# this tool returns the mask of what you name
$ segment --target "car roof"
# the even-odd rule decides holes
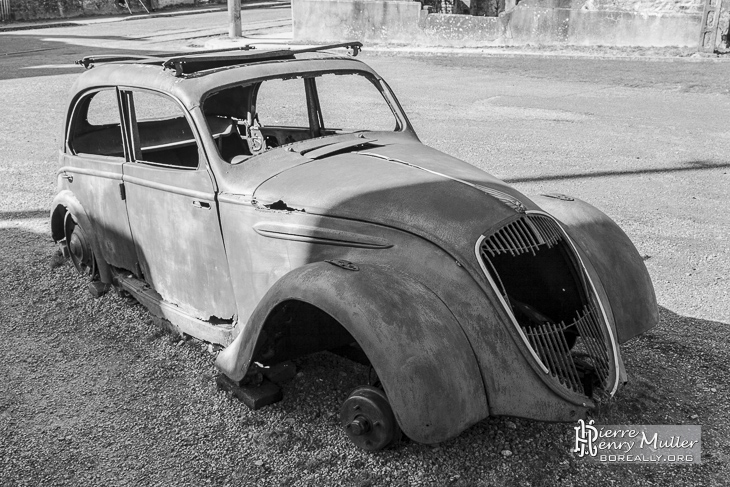
[[[167,93],[177,98],[189,109],[193,109],[207,93],[238,84],[271,77],[296,76],[319,72],[345,72],[360,71],[379,78],[377,74],[366,64],[351,57],[332,55],[320,51],[331,46],[321,46],[316,48],[293,50],[259,50],[242,54],[239,50],[223,52],[219,51],[203,53],[176,54],[168,58],[161,56],[87,56],[76,63],[87,66],[87,70],[77,80],[72,90],[74,95],[102,87],[123,87],[148,89]],[[355,46],[355,54],[359,49],[360,43],[337,44],[334,47]]]

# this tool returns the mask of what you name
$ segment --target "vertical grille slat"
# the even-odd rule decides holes
[[[545,356],[550,364],[549,368],[553,374],[553,376],[557,376],[560,381],[561,376],[559,373],[556,361],[552,349],[549,345],[546,330],[546,324],[541,327],[536,329],[537,335],[540,339],[542,347],[542,356]]]
[[[531,220],[537,228],[543,241],[547,243],[549,239],[549,232],[546,228],[545,230],[544,224],[541,218],[535,218]]]
[[[600,344],[604,341],[604,337],[596,323],[592,314],[587,314],[585,322],[586,320],[587,327],[593,341],[593,346],[595,351],[594,360],[597,368],[598,368],[601,375],[608,375],[608,368],[604,357],[600,353]]]
[[[584,383],[586,373],[594,374],[594,379],[600,382],[602,388],[607,389],[613,372],[611,358],[613,344],[609,341],[605,323],[598,307],[595,294],[585,286],[589,279],[582,269],[576,268],[576,272],[581,276],[588,303],[575,311],[575,317],[555,323],[547,321],[539,324],[532,320],[517,324],[523,333],[525,343],[548,371],[549,375],[562,386],[577,393],[585,394]],[[478,253],[490,275],[495,286],[502,286],[498,291],[504,299],[507,310],[514,318],[509,289],[505,289],[492,258],[503,260],[529,253],[538,258],[540,251],[559,245],[577,260],[560,225],[546,214],[527,214],[519,217],[483,238]],[[579,359],[586,357],[588,362]],[[567,330],[572,330],[568,337]]]
[[[589,327],[593,334],[593,339],[596,341],[595,346],[597,350],[597,353],[594,358],[596,365],[602,373],[602,377],[608,377],[609,373],[609,367],[607,359],[604,355],[599,353],[601,344],[603,344],[605,340],[605,336],[601,330],[594,314],[591,313],[587,315],[587,320]]]
[[[542,343],[543,348],[542,350],[543,354],[549,358],[550,362],[550,370],[554,370],[553,375],[558,377],[560,381],[563,377],[558,366],[558,361],[553,348],[550,343],[550,323],[543,323],[543,325],[536,329]]]
[[[514,229],[508,225],[505,229],[505,233],[507,234],[511,244],[518,254],[521,254],[525,252],[524,246],[520,243],[518,239]]]
[[[519,255],[519,246],[515,245],[515,242],[513,242],[509,231],[509,226],[503,228],[500,232],[501,236],[506,243],[506,245],[510,252],[514,255]]]
[[[502,251],[507,252],[514,256],[515,255],[514,250],[510,248],[510,246],[508,242],[504,236],[502,230],[498,231],[500,232],[495,233],[495,238],[499,243]]]
[[[565,337],[565,333],[561,333],[557,335],[561,341],[561,345],[566,351],[566,355],[565,360],[569,362],[568,368],[570,372],[570,379],[574,385],[575,390],[582,392],[583,390],[582,384],[578,375],[575,365],[569,357],[570,352],[570,348]],[[567,329],[565,326],[563,330]]]
[[[517,226],[520,230],[520,231],[524,233],[530,242],[530,244],[533,248],[533,254],[535,253],[534,250],[539,246],[539,242],[535,236],[530,230],[526,223],[522,220],[517,220],[520,222]]]
[[[563,346],[564,340],[560,339],[564,337],[563,331],[565,328],[562,322],[558,325],[554,325],[554,330],[550,337],[553,345],[558,352],[558,356],[560,360],[560,366],[564,374],[564,377],[568,384],[576,391],[576,385],[572,379],[573,372],[577,374],[574,363],[568,359],[570,352],[569,348]]]
[[[589,328],[591,328],[588,322],[588,316],[587,314],[582,317],[579,315],[575,323],[579,330],[584,345],[590,357],[594,359],[594,362],[597,368],[600,368],[598,363],[598,357],[600,357],[600,351],[596,348],[595,337],[595,332]]]
[[[514,225],[512,229],[512,231],[514,235],[516,240],[521,247],[524,251],[528,251],[532,250],[531,247],[525,240],[519,229],[519,225]]]
[[[542,330],[538,328],[534,328],[532,332],[535,336],[538,347],[538,353],[540,356],[546,363],[553,376],[557,376],[555,369],[556,369],[555,364],[551,361],[552,357],[548,355],[549,348],[545,342],[544,336],[541,332]]]
[[[565,383],[568,375],[567,370],[563,370],[560,359],[559,359],[561,351],[556,347],[553,334],[555,333],[554,326],[548,323],[544,323],[542,327],[542,331],[546,346],[546,350],[551,357],[555,368],[559,379]]]
[[[498,244],[495,236],[491,236],[489,240],[490,249],[494,252],[494,254],[498,255],[503,252],[500,249],[501,245]]]
[[[536,243],[530,239],[531,235],[521,223],[522,220],[518,220],[520,223],[514,226],[517,233],[520,238],[520,240],[526,248],[530,250],[533,255],[536,255],[535,249],[536,247]]]
[[[605,358],[600,353],[600,345],[603,341],[604,337],[593,318],[590,314],[588,317],[587,323],[593,334],[593,344],[596,351],[594,358],[595,364],[602,376],[608,376],[608,367]]]
[[[495,254],[491,247],[489,247],[485,245],[485,247],[484,245],[480,251],[480,252],[482,259],[488,258],[486,254],[488,251],[490,255],[494,256]]]

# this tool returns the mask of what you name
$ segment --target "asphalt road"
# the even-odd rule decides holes
[[[653,278],[662,314],[661,326],[623,352],[632,381],[607,421],[703,424],[703,447],[710,455],[701,469],[592,470],[574,466],[558,433],[564,426],[518,422],[519,442],[501,424],[480,423],[438,451],[412,444],[394,453],[402,469],[382,456],[365,456],[336,443],[340,437],[330,415],[349,385],[328,378],[332,369],[346,375],[346,365],[304,361],[305,377],[284,392],[297,400],[253,415],[219,398],[211,385],[212,361],[205,353],[164,341],[149,325],[146,313],[111,296],[95,301],[87,296],[69,267],[49,269],[52,252],[47,211],[55,191],[55,173],[68,92],[80,69],[68,64],[88,52],[155,51],[182,49],[225,29],[225,14],[206,14],[0,34],[0,353],[0,376],[8,378],[0,387],[0,451],[14,455],[0,458],[0,479],[22,479],[22,468],[44,473],[42,480],[27,478],[25,484],[183,484],[251,482],[285,470],[293,485],[306,478],[313,486],[323,479],[357,485],[424,482],[473,484],[463,472],[478,465],[484,485],[582,485],[650,481],[668,485],[722,485],[720,473],[730,465],[728,439],[727,332],[730,321],[730,217],[727,211],[730,194],[730,98],[727,87],[730,63],[581,60],[568,59],[362,55],[391,84],[423,141],[502,177],[527,194],[554,192],[569,194],[594,204],[618,221],[639,249]],[[257,424],[296,417],[296,434],[315,460],[303,460],[274,434],[258,437]],[[287,21],[289,9],[263,8],[243,18],[249,29]],[[513,443],[515,462],[526,462],[515,472],[485,438],[497,429],[497,437]],[[190,446],[197,442],[216,453],[215,462]],[[183,442],[175,447],[156,440],[157,436]],[[383,477],[367,477],[373,468],[383,470]],[[235,436],[248,423],[247,440]],[[260,441],[261,450],[250,449],[246,442]],[[275,462],[298,457],[296,465]],[[116,421],[135,425],[127,432]]]
[[[228,29],[228,17],[226,11],[170,17],[161,17],[119,21],[120,18],[83,19],[89,24],[77,26],[0,32],[0,79],[42,76],[78,72],[73,63],[84,55],[121,53],[175,51],[195,44],[196,40],[224,34]],[[244,35],[254,36],[263,32],[268,34],[291,31],[291,15],[289,2],[265,0],[258,3],[252,2],[242,10],[242,30]]]

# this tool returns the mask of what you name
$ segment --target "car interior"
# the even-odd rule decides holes
[[[270,79],[224,89],[209,96],[204,100],[203,108],[212,136],[216,140],[221,158],[233,164],[243,162],[249,157],[272,148],[319,137],[372,130],[398,130],[400,126],[391,109],[374,82],[361,75],[324,73],[283,79]]]

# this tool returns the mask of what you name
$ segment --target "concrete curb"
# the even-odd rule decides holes
[[[139,20],[166,17],[174,17],[199,14],[222,12],[227,11],[227,7],[216,7],[214,8],[207,8],[188,10],[155,12],[148,14],[136,14],[124,16],[105,17],[101,18],[85,17],[78,20],[50,21],[41,21],[19,25],[0,26],[0,33],[14,31],[78,26]],[[258,2],[243,3],[240,10],[244,10],[273,5],[285,4],[288,2],[274,1],[262,1]]]
[[[28,30],[33,30],[49,28],[64,27],[69,27],[81,25],[85,25],[80,22],[57,22],[55,23],[43,23],[27,25],[17,26],[4,26],[0,27],[0,33],[6,32]]]
[[[491,48],[455,48],[445,47],[441,48],[435,47],[422,48],[414,47],[364,46],[363,52],[379,54],[418,56],[454,56],[479,57],[516,58],[557,59],[592,59],[626,61],[669,62],[730,62],[729,54],[704,54],[698,53],[687,56],[670,56],[614,55],[610,54],[569,52],[534,52],[521,48],[512,52]],[[568,51],[571,46],[565,46]]]
[[[477,57],[512,58],[556,59],[571,59],[580,60],[592,59],[625,61],[666,62],[730,62],[730,53],[714,55],[697,53],[686,56],[665,56],[619,55],[595,53],[567,52],[551,52],[531,51],[523,47],[514,49],[489,47],[478,48],[434,47],[367,45],[363,46],[363,53],[368,54],[398,56],[396,55],[417,56],[454,56]],[[270,44],[274,45],[309,46],[316,45],[310,42],[298,42],[289,38],[256,38],[244,37],[236,40],[221,36],[217,38],[212,38],[203,44],[205,49],[233,48],[239,45],[250,44]],[[566,46],[566,50],[570,51],[570,46]]]

